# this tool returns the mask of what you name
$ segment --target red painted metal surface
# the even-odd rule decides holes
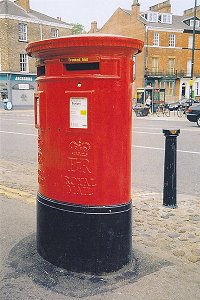
[[[30,43],[27,48],[27,54],[37,58],[38,71],[37,86],[37,92],[35,96],[35,122],[38,129],[38,156],[39,166],[38,170],[39,192],[48,198],[68,203],[93,206],[115,205],[128,203],[131,198],[130,190],[131,182],[131,89],[133,78],[133,63],[132,56],[142,50],[143,43],[135,39],[117,36],[96,35],[74,36]]]

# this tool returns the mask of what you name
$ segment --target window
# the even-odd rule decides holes
[[[173,58],[169,58],[168,61],[168,67],[169,73],[170,75],[174,75],[175,73],[175,59]]]
[[[165,14],[163,14],[161,18],[162,23],[167,23],[167,15]]]
[[[163,89],[165,89],[166,96],[175,96],[175,82],[173,81],[161,81],[159,87]]]
[[[199,20],[195,20],[195,27],[199,27],[200,25],[200,24]],[[190,20],[190,26],[193,27],[194,25],[194,20]]]
[[[158,65],[159,65],[158,62],[158,57],[152,57],[152,72],[154,73],[158,73],[158,68],[159,70]]]
[[[190,58],[187,62],[187,76],[191,76],[191,73],[192,61]]]
[[[159,46],[159,33],[154,33],[153,38],[153,46]]]
[[[158,88],[165,89],[166,85],[165,83],[167,82],[164,81],[160,81],[159,86],[160,87]]]
[[[172,24],[172,15],[170,14],[163,14],[165,13],[159,15],[159,20],[161,23]]]
[[[148,21],[151,22],[158,22],[158,13],[149,12],[148,15]]]
[[[19,23],[19,41],[27,41],[27,24],[21,23]]]
[[[51,28],[51,37],[54,38],[58,37],[59,36],[59,32],[58,29],[54,28]]]
[[[43,40],[43,29],[41,24],[39,25],[40,31],[40,39]]]
[[[174,82],[169,82],[171,81],[167,82],[166,83],[166,93],[171,96],[175,95],[174,94]]]
[[[150,12],[148,12],[141,14],[141,16],[150,22],[154,22],[157,23],[159,22],[168,24],[172,24],[172,14],[170,13],[161,13],[149,11]]]
[[[193,45],[193,36],[189,36],[188,43],[188,48],[191,49],[192,49]]]
[[[28,58],[27,54],[20,54],[20,71],[23,72],[28,72]]]
[[[175,47],[175,35],[174,34],[170,34],[169,37],[169,47]]]
[[[195,85],[195,95],[198,96],[200,95],[200,91],[199,82],[196,82]]]
[[[175,83],[172,81],[162,81],[160,84],[160,88],[164,88],[167,96],[174,96],[175,94]]]

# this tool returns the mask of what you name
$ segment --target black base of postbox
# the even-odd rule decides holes
[[[39,254],[46,260],[59,267],[76,272],[86,272],[95,274],[99,274],[107,272],[113,272],[118,270],[129,263],[132,259],[131,255],[132,251],[132,227],[131,223],[132,215],[132,201],[125,205],[96,207],[76,205],[57,201],[50,199],[38,194],[37,201],[37,249]]]

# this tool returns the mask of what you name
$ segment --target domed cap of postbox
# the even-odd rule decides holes
[[[64,54],[66,50],[70,51],[74,51],[74,50],[83,48],[87,48],[88,52],[93,52],[97,51],[101,48],[106,48],[107,46],[108,51],[112,53],[112,49],[117,47],[120,48],[126,48],[130,50],[132,54],[136,54],[141,52],[144,45],[144,43],[140,40],[128,37],[117,35],[113,35],[107,34],[103,35],[97,34],[88,34],[86,35],[73,35],[64,37],[56,38],[34,42],[30,43],[27,47],[26,50],[29,56],[32,56],[38,58],[46,58],[50,57]]]

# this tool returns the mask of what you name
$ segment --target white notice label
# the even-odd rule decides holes
[[[29,84],[18,84],[19,90],[29,90]]]
[[[70,97],[70,128],[87,128],[87,98],[85,97]]]

